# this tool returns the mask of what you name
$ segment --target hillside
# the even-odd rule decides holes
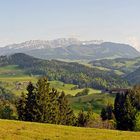
[[[65,126],[48,124],[34,123],[28,122],[12,121],[4,120],[0,120],[0,125],[1,125],[0,129],[1,133],[0,135],[0,139],[5,140],[10,140],[14,139],[19,140],[43,140],[138,140],[140,136],[140,133],[138,132],[128,132],[113,130],[98,129],[74,127],[69,126]]]
[[[110,58],[132,58],[140,56],[140,53],[130,45],[116,43],[99,41],[80,41],[76,39],[70,38],[66,39],[64,38],[62,39],[58,39],[49,41],[35,40],[27,41],[22,43],[9,45],[2,48],[0,48],[0,55],[10,55],[16,53],[25,53],[32,56],[43,59],[57,59],[80,60],[92,60]]]
[[[137,58],[123,58],[109,59],[97,60],[89,62],[89,64],[93,64],[91,65],[105,68],[112,70],[118,70],[124,73],[125,74],[127,74],[134,71],[135,70],[140,67],[140,57],[135,57]]]
[[[139,84],[140,84],[140,66],[139,68],[132,72],[125,76],[127,77],[125,77],[132,85]]]
[[[68,100],[72,108],[76,113],[80,110],[81,110],[81,108],[85,110],[86,111],[88,110],[89,104],[92,106],[95,113],[100,114],[103,107],[105,107],[108,103],[113,104],[114,102],[115,96],[108,94],[98,93],[97,91],[95,92],[91,91],[91,94],[83,96],[68,98]]]
[[[77,85],[81,88],[90,87],[98,89],[101,89],[111,87],[124,87],[128,85],[126,81],[122,78],[121,78],[116,74],[113,72],[108,71],[100,70],[96,68],[93,68],[85,66],[84,65],[72,62],[71,63],[59,61],[57,60],[45,60],[39,59],[20,53],[19,54],[15,54],[8,57],[1,57],[0,60],[1,60],[0,63],[1,66],[16,65],[21,69],[24,70],[24,74],[29,75],[47,76],[50,81],[55,81],[53,80],[61,81],[65,83],[69,83]]]
[[[121,76],[133,85],[138,84],[140,83],[140,57],[135,57],[137,58],[130,58],[132,59],[125,58],[109,59],[98,60],[89,62],[89,64],[93,66],[94,67],[99,67],[106,70],[111,71],[117,72],[120,73]]]

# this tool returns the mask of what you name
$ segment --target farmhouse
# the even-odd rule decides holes
[[[107,89],[101,92],[104,93],[115,94],[119,93],[124,94],[130,89],[124,88],[115,88],[111,89]]]

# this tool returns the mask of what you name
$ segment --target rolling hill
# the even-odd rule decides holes
[[[14,44],[6,46],[7,47],[0,48],[0,55],[10,55],[16,53],[25,53],[32,56],[43,59],[57,59],[80,60],[92,60],[110,58],[132,58],[140,56],[140,53],[130,45],[116,43],[99,41],[80,41],[76,39],[71,38],[67,39],[63,38],[64,39],[58,39],[50,41],[34,40],[28,41],[18,44]]]
[[[126,81],[113,72],[108,71],[100,70],[96,68],[93,68],[85,66],[84,65],[73,62],[69,63],[56,60],[44,60],[35,58],[31,56],[20,53],[16,54],[15,54],[8,57],[4,56],[0,57],[0,65],[3,66],[13,65],[17,65],[19,69],[22,69],[26,75],[47,76],[50,81],[55,81],[53,80],[61,81],[65,83],[69,83],[77,85],[81,88],[90,87],[98,89],[102,89],[110,87],[125,87],[128,85]]]
[[[102,140],[100,139],[105,140],[138,140],[140,137],[140,133],[138,132],[128,132],[113,130],[100,129],[90,128],[83,128],[77,127],[65,126],[49,124],[45,124],[29,122],[12,121],[4,120],[0,120],[0,125],[1,125],[0,129],[1,133],[0,135],[0,139],[5,140],[11,140],[15,139],[26,140]]]
[[[135,57],[137,58],[130,58],[132,59],[125,58],[109,59],[98,60],[89,62],[89,64],[90,64],[95,67],[101,67],[103,69],[107,69],[109,71],[114,71],[114,72],[116,71],[121,73],[121,77],[125,77],[123,78],[125,79],[130,83],[132,84],[130,85],[140,84],[140,57]]]
[[[134,71],[125,76],[126,79],[133,85],[137,84],[138,86],[140,83],[140,67],[138,68]]]
[[[132,72],[138,68],[140,67],[140,57],[135,57],[137,58],[121,58],[111,59],[107,59],[97,60],[89,62],[89,64],[93,65],[91,66],[96,66],[105,68],[111,70],[118,70],[124,73],[125,74],[131,73]]]

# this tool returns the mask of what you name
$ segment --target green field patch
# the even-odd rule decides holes
[[[10,65],[6,66],[0,67],[0,77],[10,77],[23,76],[25,75],[25,72],[16,65]]]
[[[16,76],[8,77],[9,76],[5,77],[0,77],[0,82],[1,82],[0,84],[4,87],[9,90],[14,94],[16,95],[20,95],[22,92],[26,92],[26,88],[28,84],[30,81],[34,83],[37,82],[37,77],[23,76],[18,77]]]
[[[83,89],[84,88],[80,89],[79,88],[78,90],[77,85],[70,84],[66,84],[62,82],[58,81],[50,81],[49,80],[50,84],[51,87],[56,89],[61,92],[62,91],[66,92],[65,93],[65,94],[69,94],[75,96],[77,93],[82,91]],[[101,91],[99,90],[94,89],[90,88],[89,89],[89,94],[96,93],[101,93]]]
[[[69,98],[69,101],[73,110],[75,110],[77,112],[78,110],[85,109],[83,110],[87,111],[89,106],[90,104],[93,108],[94,112],[100,114],[102,108],[106,106],[108,104],[113,104],[114,102],[114,98],[116,97],[109,95],[111,94],[99,93],[94,93],[89,95],[78,97]]]

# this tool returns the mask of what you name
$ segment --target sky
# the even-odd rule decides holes
[[[133,45],[136,49],[140,51],[140,0],[0,0],[0,48],[8,44],[17,43],[29,40],[34,40],[38,39],[45,40],[52,40],[58,38],[77,38],[81,40],[100,40],[116,42],[125,43]]]

